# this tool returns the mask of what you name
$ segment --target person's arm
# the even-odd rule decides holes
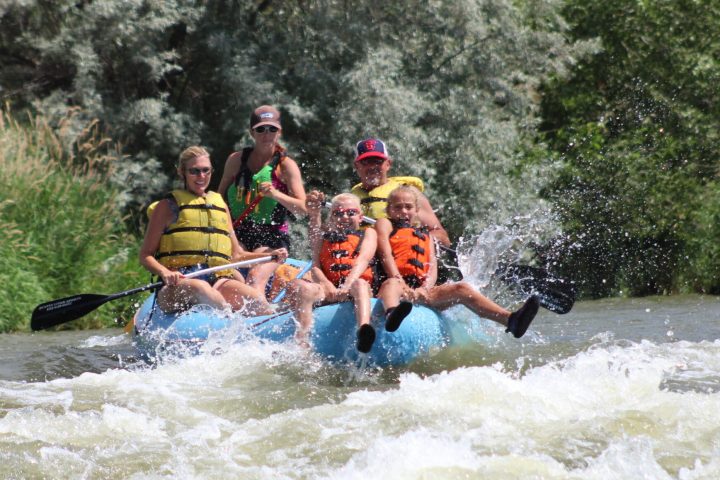
[[[172,271],[158,262],[155,256],[159,247],[161,238],[165,230],[172,222],[172,213],[169,199],[164,199],[159,201],[150,218],[139,254],[139,260],[142,266],[152,273],[160,278],[167,285],[175,285],[184,276],[176,271]]]
[[[242,152],[234,152],[226,160],[221,179],[217,191],[227,202],[227,190],[237,175],[241,166]]]
[[[315,251],[315,247],[318,247],[322,240],[322,232],[323,228],[322,223],[322,210],[325,200],[325,194],[314,189],[308,195],[306,199],[306,209],[308,216],[308,234],[312,250]]]
[[[395,262],[395,261],[389,239],[393,229],[392,224],[386,217],[381,219],[378,219],[375,225],[375,230],[377,234],[377,249],[385,272],[388,278],[394,278],[403,279]]]
[[[425,287],[428,289],[432,288],[436,284],[438,273],[438,268],[436,251],[435,242],[431,239],[429,243],[430,249],[429,261],[430,265],[425,281],[423,285]]]
[[[273,198],[295,215],[305,215],[308,213],[306,207],[306,194],[304,188],[300,170],[296,162],[287,156],[279,165],[279,178],[288,188],[288,194],[284,193],[274,187],[271,182],[264,182],[259,185],[260,192],[266,197]]]
[[[442,244],[449,247],[451,244],[448,234],[440,222],[440,221],[434,212],[428,200],[424,195],[420,194],[418,200],[418,216],[422,225],[426,226],[430,232],[430,234]]]
[[[355,263],[346,278],[341,289],[349,289],[350,285],[363,274],[375,255],[377,247],[377,235],[374,229],[369,228],[364,231],[364,236]]]

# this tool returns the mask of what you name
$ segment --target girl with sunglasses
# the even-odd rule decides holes
[[[441,310],[460,304],[464,305],[478,315],[495,321],[506,327],[517,339],[523,336],[538,311],[539,303],[537,297],[531,296],[520,309],[512,313],[481,294],[466,282],[448,283],[437,286],[437,263],[435,245],[426,228],[422,227],[418,218],[418,205],[420,192],[410,186],[402,186],[393,190],[387,198],[387,218],[378,219],[375,226],[378,240],[378,253],[387,277],[380,288],[378,296],[386,309],[386,330],[392,332],[398,329],[402,321],[412,309],[412,303],[420,303]]]
[[[157,304],[164,312],[174,312],[187,309],[196,304],[206,304],[218,308],[231,307],[239,310],[247,304],[251,314],[269,313],[269,306],[262,292],[245,284],[241,275],[234,269],[223,270],[205,277],[185,278],[184,274],[192,271],[265,256],[268,253],[250,253],[242,250],[232,229],[228,207],[219,194],[208,190],[213,169],[208,152],[203,147],[193,146],[181,152],[177,171],[184,184],[183,188],[174,190],[165,198],[153,204],[148,210],[149,222],[140,252],[140,262],[149,271],[160,278],[165,284],[157,294]],[[269,253],[282,262],[287,257],[287,250],[279,249]]]
[[[255,145],[233,153],[227,159],[218,189],[219,193],[227,200],[233,220],[233,225],[239,242],[248,250],[255,252],[265,252],[279,248],[290,249],[289,222],[293,215],[306,215],[305,200],[306,196],[299,167],[278,142],[282,132],[279,111],[272,106],[264,105],[254,110],[250,117],[250,133]],[[262,290],[279,264],[272,262],[254,267],[248,274],[248,283]]]
[[[309,218],[309,231],[313,254],[312,281],[298,279],[291,282],[288,288],[288,295],[297,323],[296,338],[301,345],[307,346],[309,333],[313,322],[313,306],[317,304],[328,304],[346,301],[352,299],[358,328],[357,333],[357,349],[364,353],[369,352],[375,339],[375,330],[370,324],[372,270],[369,265],[375,255],[376,245],[376,235],[374,229],[360,230],[360,224],[362,217],[359,199],[354,195],[347,193],[338,195],[332,199],[329,219],[323,226],[321,211],[325,197],[321,192],[313,191],[307,197],[307,207]]]

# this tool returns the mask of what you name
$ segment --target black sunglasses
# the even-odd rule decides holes
[[[385,159],[380,157],[367,157],[355,162],[366,166],[370,165],[375,166],[382,165],[385,161]]]
[[[256,133],[260,134],[264,133],[268,131],[272,133],[276,133],[279,129],[278,127],[270,125],[264,125],[262,126],[256,127],[253,129]]]
[[[198,168],[193,167],[187,169],[187,173],[188,173],[195,176],[199,175],[202,173],[208,175],[212,172],[212,168],[208,167]]]

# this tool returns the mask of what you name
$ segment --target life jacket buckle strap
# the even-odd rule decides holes
[[[418,268],[423,269],[424,269],[424,263],[416,259],[413,258],[408,260],[408,263]]]

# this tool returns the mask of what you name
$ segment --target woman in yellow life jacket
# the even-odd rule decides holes
[[[279,111],[272,106],[264,105],[254,110],[250,117],[250,133],[255,145],[233,153],[226,160],[218,191],[227,201],[232,216],[237,238],[245,249],[255,252],[265,252],[279,248],[290,249],[289,220],[292,215],[305,215],[305,192],[299,167],[278,142],[282,132]],[[279,263],[271,262],[253,267],[248,274],[248,284],[262,290]]]
[[[427,232],[418,222],[418,201],[420,193],[414,187],[402,186],[392,191],[387,198],[387,218],[378,219],[375,228],[378,239],[378,253],[387,277],[380,288],[378,296],[386,309],[386,330],[392,332],[398,329],[402,321],[412,309],[412,302],[424,304],[442,310],[461,303],[478,315],[495,321],[507,327],[506,332],[510,332],[517,338],[522,337],[538,311],[539,303],[537,297],[531,296],[520,309],[512,313],[485,297],[466,282],[448,283],[441,285],[435,285],[437,277],[437,264],[434,244]]]
[[[269,253],[250,253],[242,250],[233,231],[227,206],[219,194],[208,190],[212,171],[209,153],[202,147],[192,146],[181,152],[177,171],[184,183],[184,188],[175,190],[165,198],[157,203],[150,214],[149,222],[139,256],[141,264],[153,274],[158,276],[165,284],[157,294],[157,303],[161,309],[169,312],[183,310],[195,304],[205,304],[221,308],[229,305],[235,310],[250,302],[251,313],[266,313],[269,309],[263,293],[245,284],[241,275],[234,269],[224,270],[205,277],[185,278],[184,273],[199,269],[267,256]],[[284,248],[269,252],[281,261],[288,257]]]
[[[312,282],[302,279],[293,280],[288,287],[288,296],[298,324],[296,338],[302,345],[307,345],[309,332],[313,322],[313,305],[341,302],[352,299],[358,328],[357,333],[357,349],[364,353],[369,352],[375,339],[375,330],[370,324],[370,307],[372,272],[369,266],[375,254],[376,246],[376,235],[373,229],[360,230],[361,217],[360,204],[356,196],[348,193],[340,194],[332,199],[329,220],[322,226],[321,211],[325,197],[321,192],[313,191],[307,196],[307,206],[309,218],[310,237],[313,253]]]

